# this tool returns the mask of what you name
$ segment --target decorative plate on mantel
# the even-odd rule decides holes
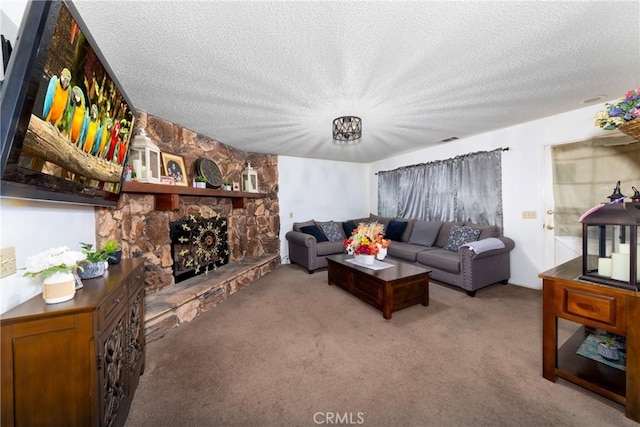
[[[216,163],[209,159],[203,158],[199,158],[194,162],[195,171],[198,176],[202,176],[206,179],[207,187],[212,188],[219,188],[222,183],[222,175],[219,168]]]

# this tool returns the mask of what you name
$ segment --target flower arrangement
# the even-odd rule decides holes
[[[348,254],[363,255],[375,255],[379,252],[379,247],[387,248],[390,244],[390,240],[384,239],[383,234],[384,226],[376,222],[366,224],[361,222],[349,238],[344,241],[344,246]]]
[[[78,263],[86,259],[86,255],[82,252],[70,251],[68,247],[62,246],[63,247],[52,248],[35,255],[27,258],[24,276],[30,276],[34,277],[40,274],[46,278],[57,272],[70,272],[78,268]]]
[[[613,102],[605,104],[606,111],[599,111],[596,115],[595,125],[606,130],[612,130],[627,122],[631,121],[640,117],[640,88],[628,91],[624,97],[619,98]]]

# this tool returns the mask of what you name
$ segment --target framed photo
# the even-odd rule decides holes
[[[176,185],[188,186],[185,165],[183,157],[176,155],[162,152],[161,154],[163,165],[164,171],[164,175],[174,178]]]

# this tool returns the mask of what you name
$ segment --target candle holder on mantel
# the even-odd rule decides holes
[[[583,226],[583,239],[582,272],[580,279],[621,288],[637,291],[640,280],[640,251],[638,235],[638,225],[640,225],[640,204],[634,200],[630,202],[623,202],[625,197],[619,192],[619,182],[610,198],[610,202],[594,207],[581,216],[580,221]]]

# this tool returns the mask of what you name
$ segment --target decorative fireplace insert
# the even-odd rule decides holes
[[[173,274],[177,283],[200,274],[207,274],[211,271],[215,271],[220,266],[227,264],[229,259],[227,218],[217,215],[208,219],[201,216],[191,215],[186,219],[170,223],[171,248],[173,263]]]

